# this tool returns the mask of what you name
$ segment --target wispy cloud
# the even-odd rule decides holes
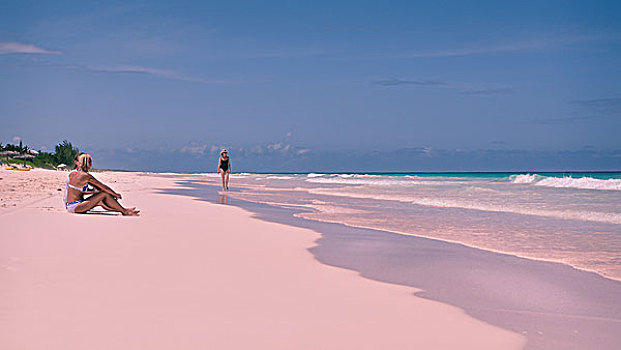
[[[496,141],[491,141],[489,144],[496,147],[503,147],[508,145],[508,143],[504,141],[500,140],[494,140]]]
[[[372,80],[370,84],[388,87],[415,86],[424,87],[431,87],[444,88],[458,90],[463,94],[470,95],[506,95],[514,92],[514,88],[500,85],[498,84],[474,83],[454,81],[446,81],[434,79],[403,79],[392,78],[388,79],[380,79]]]
[[[569,124],[592,121],[605,121],[616,118],[621,118],[621,98],[599,98],[598,99],[576,100],[568,102],[572,105],[580,107],[580,111],[573,111],[570,115],[566,116],[542,119],[531,119],[531,121],[537,124],[553,125],[554,124]]]
[[[536,124],[547,125],[554,125],[571,124],[581,122],[591,121],[592,120],[603,119],[603,116],[593,115],[587,116],[572,116],[552,118],[542,119],[531,119],[530,121]]]
[[[288,152],[291,148],[291,145],[287,144],[285,144],[282,142],[279,142],[275,143],[269,144],[265,147],[270,151],[278,151],[284,153]]]
[[[372,84],[386,86],[414,85],[421,86],[436,86],[447,85],[447,83],[442,81],[436,80],[413,80],[391,79],[386,79],[382,80],[375,80],[371,82]]]
[[[47,62],[35,61],[23,63],[27,65],[46,69],[61,70],[73,72],[84,72],[103,73],[124,75],[123,74],[149,75],[171,80],[187,81],[192,82],[214,84],[220,84],[235,83],[237,80],[227,79],[208,79],[190,76],[181,73],[177,71],[142,66],[128,65],[94,65],[72,64],[54,64]]]
[[[599,98],[601,99],[578,100],[571,101],[571,103],[577,105],[591,109],[593,109],[600,113],[608,115],[613,115],[621,114],[621,98]]]
[[[448,57],[467,56],[492,53],[514,52],[521,51],[531,50],[545,47],[545,44],[541,43],[522,43],[520,44],[513,44],[493,46],[473,48],[454,49],[434,51],[426,51],[406,53],[398,55],[394,55],[395,58],[425,58]]]
[[[345,26],[329,25],[325,25],[324,29],[332,31],[356,32],[379,32],[381,28],[377,26]]]
[[[392,58],[429,58],[452,57],[468,56],[486,54],[518,52],[523,52],[546,49],[557,48],[572,44],[600,39],[598,36],[588,36],[583,36],[566,37],[547,39],[539,39],[519,41],[494,45],[486,45],[465,47],[461,48],[430,51],[420,51],[391,55]]]
[[[208,146],[205,144],[201,145],[194,143],[192,143],[192,144],[184,146],[180,149],[180,152],[195,155],[203,155],[206,153]]]
[[[317,49],[303,49],[281,50],[277,50],[270,51],[262,51],[236,55],[217,57],[220,58],[224,58],[259,59],[266,59],[289,58],[299,58],[321,56],[331,54],[328,52],[323,50]]]
[[[31,44],[27,44],[15,42],[0,42],[0,54],[41,54],[58,55],[63,53],[61,51],[51,50],[45,49]]]
[[[209,146],[205,144],[193,143],[182,147],[179,151],[182,153],[198,156],[210,155],[211,156],[218,155],[223,148],[227,148],[233,157],[245,157],[268,156],[266,157],[278,156],[295,157],[305,155],[313,151],[309,148],[296,146],[284,141],[277,141],[275,142],[258,144],[247,146],[225,146],[216,144]]]
[[[195,82],[208,83],[222,82],[223,81],[209,80],[193,77],[183,75],[175,71],[141,66],[98,66],[96,67],[86,67],[86,69],[90,71],[120,74],[140,74],[151,75],[174,80],[178,80]]]
[[[467,90],[462,92],[463,94],[472,95],[504,95],[511,94],[515,91],[514,90],[513,88],[483,88],[485,89]]]

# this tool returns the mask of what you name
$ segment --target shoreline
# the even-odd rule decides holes
[[[621,276],[616,277],[597,270],[587,268],[562,259],[548,258],[525,254],[508,250],[502,250],[470,243],[458,240],[452,240],[447,238],[430,235],[419,234],[384,228],[373,227],[353,224],[341,221],[334,221],[318,218],[309,218],[304,214],[315,214],[304,206],[299,206],[299,211],[291,214],[306,220],[343,225],[347,227],[365,229],[384,231],[402,235],[429,239],[461,245],[472,248],[495,253],[503,254],[535,261],[544,262],[559,263],[583,272],[594,273],[606,279],[618,282],[621,282]],[[479,209],[459,207],[449,207],[452,209],[461,209],[482,212],[492,212],[520,216],[531,216],[537,218],[549,218],[549,216],[532,213],[493,211]],[[204,176],[211,181],[218,176],[210,173],[206,174],[179,174],[165,173],[158,175],[167,176],[180,177],[189,176],[196,180],[196,177]],[[607,224],[615,224],[610,222],[602,222],[595,220],[587,220],[585,221]],[[279,205],[276,203],[258,202],[253,203],[261,203],[267,205]],[[580,221],[579,219],[569,218],[563,218],[563,220],[576,220]],[[558,219],[556,216],[551,218]]]
[[[574,345],[570,338],[578,343],[582,342],[571,327],[578,323],[584,323],[579,327],[589,328],[588,333],[594,334],[606,327],[604,334],[599,335],[599,339],[607,339],[607,344],[592,338],[586,342],[595,342],[588,346],[575,348],[589,349],[596,344],[598,349],[616,349],[615,336],[621,329],[621,308],[615,304],[621,296],[621,282],[590,271],[581,270],[562,262],[540,260],[468,246],[459,242],[450,242],[439,239],[352,226],[303,218],[295,214],[304,210],[279,207],[229,198],[227,204],[239,206],[254,213],[260,219],[314,230],[322,235],[318,247],[311,250],[321,263],[357,271],[361,276],[374,280],[428,290],[420,296],[459,307],[475,318],[523,334],[527,332],[530,344],[527,348],[565,349]],[[519,289],[523,300],[505,300],[505,304],[516,306],[525,301],[527,307],[522,309],[503,305],[480,306],[487,304],[483,299],[462,300],[437,292],[443,288],[461,288],[455,283],[443,287],[433,286],[436,276],[427,276],[428,281],[422,283],[420,278],[401,280],[398,275],[409,273],[405,271],[386,273],[392,267],[387,263],[382,268],[365,266],[352,255],[349,262],[340,255],[346,248],[341,247],[328,254],[322,246],[331,234],[339,236],[339,232],[358,232],[362,236],[383,236],[379,241],[394,240],[402,243],[408,241],[425,242],[434,249],[445,247],[450,254],[460,251],[457,255],[476,256],[487,261],[487,267],[483,268],[487,275],[495,275],[496,281],[483,292],[501,289],[505,294],[500,296],[501,300]],[[221,201],[222,192],[217,191],[218,185],[209,179],[186,178],[178,178],[184,186],[194,187],[193,191],[182,191],[186,195],[202,200],[216,202]],[[511,272],[518,284],[492,270],[503,262],[504,273]],[[451,276],[461,283],[462,288],[474,288],[477,294],[476,286],[463,281],[461,276]],[[536,289],[550,289],[545,296],[537,294]],[[453,265],[443,271],[459,271],[458,266]],[[538,299],[538,305],[531,305],[530,298]],[[573,299],[562,295],[565,293],[575,294]],[[476,274],[469,274],[470,279],[480,279]],[[506,282],[513,286],[514,290],[505,288]],[[586,284],[597,291],[584,290]],[[386,251],[398,249],[394,246]],[[572,306],[577,302],[581,304],[576,307]],[[430,283],[430,287],[420,284]],[[478,270],[481,266],[474,264]],[[599,322],[607,323],[594,325]],[[426,263],[421,260],[417,263]],[[519,285],[525,282],[526,286]]]

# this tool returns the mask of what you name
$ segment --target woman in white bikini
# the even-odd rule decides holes
[[[76,169],[69,173],[65,189],[64,200],[67,211],[74,213],[84,213],[97,206],[100,206],[107,210],[112,211],[119,212],[123,215],[132,216],[138,216],[140,211],[135,208],[125,208],[117,201],[122,197],[108,186],[97,180],[88,172],[92,165],[92,160],[91,156],[85,153],[80,153],[75,157]],[[89,190],[89,185],[93,186],[95,190]],[[93,194],[85,198],[85,194]]]

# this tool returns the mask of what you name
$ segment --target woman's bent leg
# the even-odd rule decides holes
[[[226,173],[225,185],[227,191],[229,188],[229,176],[230,172],[228,170]]]
[[[75,213],[84,213],[93,208],[99,205],[110,211],[114,211],[122,213],[124,215],[136,215],[139,213],[137,211],[125,208],[113,197],[110,194],[103,192],[92,195],[86,199],[75,208]]]
[[[129,209],[128,208],[124,208],[113,196],[109,195],[104,197],[103,202],[103,207],[106,208],[111,208],[107,210],[113,209],[111,210],[114,211],[118,211],[122,213],[123,215],[136,216],[138,215],[139,211],[135,210],[135,208]]]

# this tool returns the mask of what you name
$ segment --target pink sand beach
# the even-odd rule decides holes
[[[124,205],[138,206],[141,217],[125,217],[98,212],[81,215],[66,213],[62,203],[62,192],[67,173],[37,169],[29,172],[0,171],[0,349],[409,349],[521,349],[527,345],[526,335],[496,326],[471,316],[458,307],[416,296],[424,290],[362,277],[358,272],[321,263],[311,252],[322,234],[314,230],[261,220],[252,213],[236,206],[219,204],[180,195],[162,194],[162,190],[184,190],[177,178],[153,174],[118,172],[96,173],[97,177],[122,194]]]
[[[454,307],[413,296],[414,289],[363,279],[354,272],[319,264],[308,251],[319,237],[316,232],[258,220],[242,209],[193,200],[187,197],[157,194],[158,189],[176,186],[171,179],[137,173],[101,173],[97,175],[124,195],[124,202],[138,206],[144,214],[138,218],[94,214],[80,215],[68,214],[62,207],[60,191],[67,173],[36,170],[26,173],[3,171],[0,180],[2,197],[0,247],[0,348],[5,349],[387,349],[520,349],[524,343],[523,336],[478,321]]]

